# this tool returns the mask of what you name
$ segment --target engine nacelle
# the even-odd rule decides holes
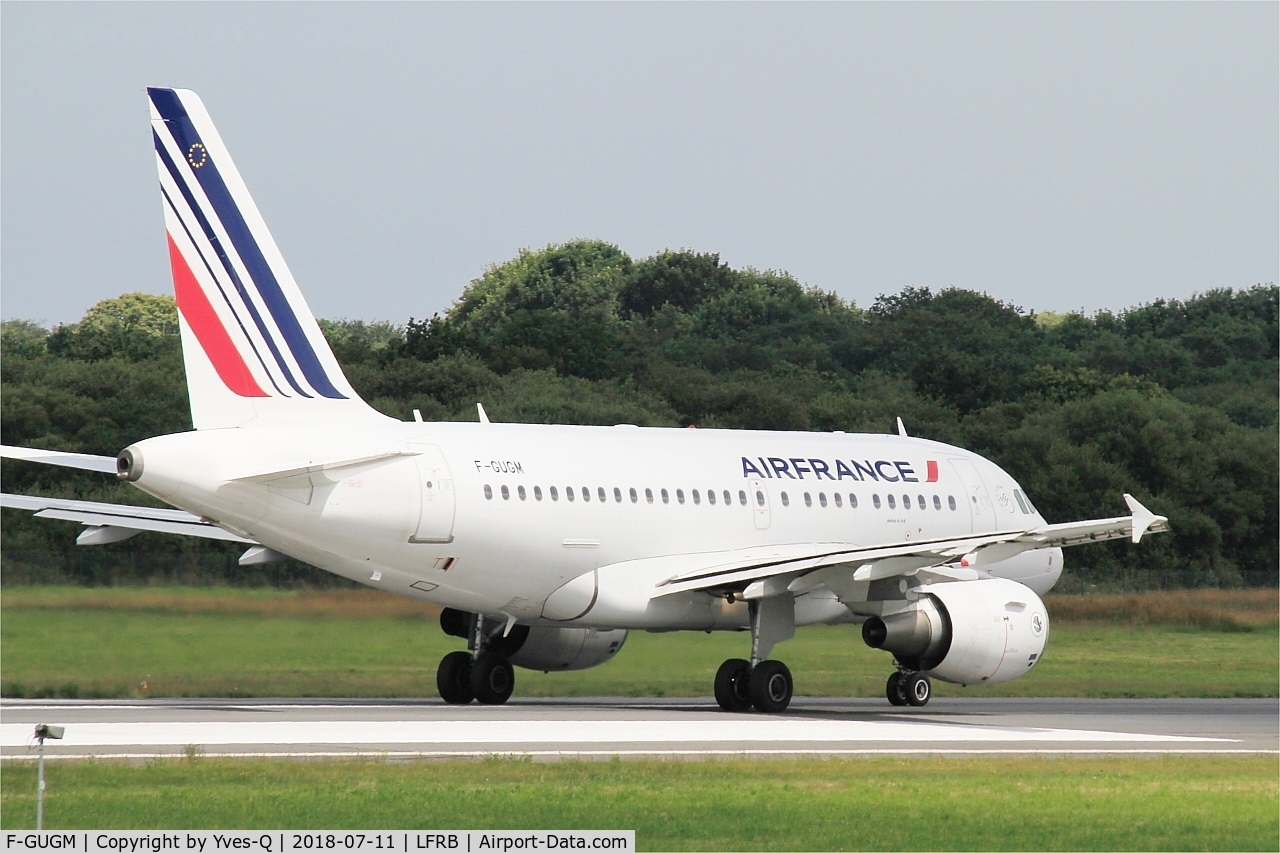
[[[903,611],[869,619],[863,625],[863,640],[870,646],[891,652],[902,666],[945,681],[960,684],[993,684],[1011,680],[1028,672],[1041,658],[1048,636],[1048,615],[1043,603],[1033,590],[1014,581],[994,578],[975,581],[938,583],[919,587],[921,597]]]
[[[494,627],[487,630],[486,648],[507,658],[514,665],[543,672],[579,670],[590,668],[608,661],[621,649],[629,632],[622,630],[516,625],[504,635],[501,620],[488,620]],[[470,640],[474,629],[475,614],[446,607],[440,615],[440,627],[448,635]]]
[[[589,628],[568,628],[544,626],[530,626],[524,641],[508,656],[511,663],[525,668],[547,672],[588,669],[608,661],[621,649],[627,636],[627,630],[604,630]]]

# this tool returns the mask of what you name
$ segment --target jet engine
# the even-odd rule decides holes
[[[503,622],[493,620],[496,630],[488,633],[484,648],[503,656],[513,665],[544,672],[588,669],[610,660],[623,646],[628,632],[620,629],[608,630],[603,629],[515,625],[506,636],[502,635]],[[448,635],[469,639],[474,625],[474,614],[448,608],[441,613],[441,627]]]
[[[861,631],[867,645],[893,653],[901,667],[957,684],[992,684],[1011,680],[1025,674],[1039,661],[1048,637],[1048,615],[1042,601],[1031,589],[1014,581],[994,578],[984,580],[930,584],[918,588],[919,597],[903,610],[866,620]]]
[[[623,646],[628,632],[624,630],[604,630],[589,628],[576,628],[533,626],[528,629],[527,637],[509,657],[511,663],[529,669],[543,671],[563,671],[588,669],[610,660]]]

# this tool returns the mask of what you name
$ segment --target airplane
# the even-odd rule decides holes
[[[442,630],[467,642],[439,662],[436,686],[446,703],[504,704],[514,692],[514,667],[545,671],[585,670],[614,658],[630,631],[742,631],[750,634],[749,652],[722,663],[711,684],[718,706],[728,712],[780,713],[794,697],[792,672],[771,654],[802,625],[859,624],[864,642],[893,656],[884,693],[893,706],[924,706],[932,694],[931,678],[966,685],[1002,683],[1025,674],[1041,660],[1050,630],[1043,596],[1063,573],[1063,547],[1168,531],[1168,521],[1126,494],[1129,516],[1048,524],[1013,477],[988,459],[958,447],[907,435],[900,419],[896,435],[492,423],[479,403],[477,423],[400,421],[370,408],[346,379],[202,102],[188,89],[149,88],[150,115],[194,429],[138,441],[112,457],[5,446],[5,457],[110,473],[172,506],[173,510],[4,494],[0,504],[83,525],[80,544],[105,544],[151,530],[245,543],[241,565],[291,557],[365,585],[439,605]]]

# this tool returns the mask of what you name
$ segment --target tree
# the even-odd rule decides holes
[[[78,324],[58,327],[49,337],[48,345],[51,352],[71,358],[92,361],[113,357],[121,357],[131,361],[139,361],[169,352],[177,352],[179,330],[177,309],[173,297],[135,292],[102,301],[91,307]]]

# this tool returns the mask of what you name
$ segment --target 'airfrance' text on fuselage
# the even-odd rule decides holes
[[[758,457],[752,458],[742,456],[741,460],[743,476],[749,478],[780,479],[784,478],[802,480],[811,474],[814,479],[871,481],[921,483],[914,468],[908,462],[893,460],[834,460],[834,464],[822,459],[808,458]],[[926,463],[926,477],[924,482],[938,482],[938,462],[929,459]]]

